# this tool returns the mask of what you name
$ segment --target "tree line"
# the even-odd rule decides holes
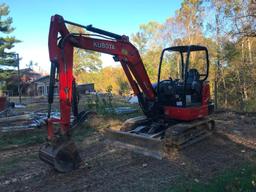
[[[138,48],[148,73],[152,82],[156,82],[160,55],[163,48],[178,45],[186,45],[197,44],[206,46],[208,48],[210,57],[210,73],[209,80],[212,86],[212,93],[219,107],[230,108],[242,111],[256,111],[256,91],[255,87],[256,81],[256,2],[251,0],[237,0],[233,1],[225,0],[184,0],[174,16],[168,18],[162,23],[151,21],[145,24],[140,24],[140,30],[131,36],[132,43]],[[125,89],[125,93],[129,93],[129,87],[126,78],[123,78],[124,74],[120,68],[113,68],[107,67],[91,73],[79,73],[78,77],[78,81],[95,82],[96,88],[102,91],[107,90],[110,85],[115,93],[121,92],[118,79],[122,79],[121,84]]]

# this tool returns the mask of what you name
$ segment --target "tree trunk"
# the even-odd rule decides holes
[[[228,106],[228,96],[227,91],[226,80],[225,79],[223,70],[221,70],[221,75],[224,91],[223,89],[224,95],[224,107],[227,108]]]
[[[254,64],[253,63],[252,51],[251,46],[251,42],[249,37],[247,43],[248,41],[248,47],[249,61],[250,65]]]
[[[243,72],[245,71],[240,70],[238,71],[239,77],[239,81],[240,87],[239,85],[240,91],[240,110],[243,111],[244,111],[245,106],[244,105],[244,101],[245,95],[244,91],[245,89],[244,87],[245,83],[244,76]],[[241,48],[242,54],[241,61],[241,65],[242,67],[245,63],[245,59],[244,46],[244,40],[242,40]],[[241,81],[242,78],[242,83]]]

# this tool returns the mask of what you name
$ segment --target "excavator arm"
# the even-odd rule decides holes
[[[65,21],[63,17],[59,15],[55,15],[51,17],[48,43],[49,49],[49,55],[51,63],[51,67],[50,82],[48,100],[49,105],[48,110],[48,144],[41,148],[39,155],[42,160],[47,162],[52,165],[58,170],[62,172],[65,172],[76,167],[80,159],[73,142],[68,145],[66,144],[70,141],[69,136],[71,126],[70,119],[72,105],[72,101],[75,94],[75,79],[73,75],[73,57],[74,47],[86,50],[90,50],[102,53],[113,55],[114,60],[120,62],[123,69],[134,92],[138,97],[141,107],[145,114],[149,116],[152,111],[156,99],[156,95],[146,71],[138,51],[129,41],[128,37],[119,35],[90,26],[85,26],[68,21]],[[59,82],[60,118],[50,118],[51,106],[53,102],[54,94],[54,87],[56,76],[58,76]],[[92,34],[70,33],[66,25],[67,24],[73,25],[84,28],[88,31],[95,32]],[[68,158],[66,165],[62,166],[60,162]],[[55,123],[59,125],[58,133],[54,128]],[[73,114],[77,117],[77,111]],[[67,153],[63,155],[63,150]],[[71,166],[65,166],[71,163]]]
[[[70,117],[72,98],[72,84],[75,80],[73,76],[73,51],[74,47],[86,50],[90,50],[113,55],[115,61],[120,61],[121,64],[131,86],[134,92],[140,99],[142,107],[145,111],[149,110],[147,102],[154,101],[156,96],[138,51],[129,41],[127,36],[122,36],[98,29],[91,26],[83,26],[72,22],[66,21],[59,14],[51,17],[51,21],[49,35],[49,53],[51,64],[52,72],[51,76],[53,81],[58,68],[59,78],[59,86],[60,108],[61,116],[60,123],[62,132],[64,133],[68,130],[70,122]],[[81,27],[83,27],[88,30],[105,36],[99,36],[103,38],[107,36],[108,39],[97,39],[85,34],[70,33],[67,28],[65,23],[67,23]],[[53,103],[53,92],[49,96],[49,103]]]

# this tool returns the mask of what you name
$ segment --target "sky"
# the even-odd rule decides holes
[[[57,14],[62,15],[66,21],[67,20],[84,25],[92,24],[95,27],[99,28],[119,34],[131,36],[131,34],[139,31],[140,24],[144,24],[150,21],[156,21],[162,23],[169,17],[174,15],[176,10],[180,8],[181,0],[131,0],[127,1],[109,0],[106,1],[102,0],[32,0],[9,0],[4,1],[10,8],[10,15],[13,19],[13,26],[16,30],[11,34],[23,42],[16,44],[12,51],[18,52],[21,58],[20,62],[21,68],[25,68],[26,64],[31,61],[38,63],[38,69],[49,72],[50,66],[48,51],[48,35],[50,20],[50,16]],[[102,55],[103,66],[115,65],[114,64],[112,57],[107,55]]]

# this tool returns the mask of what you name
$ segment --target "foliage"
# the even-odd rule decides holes
[[[255,60],[255,43],[256,19],[255,21],[256,14],[255,9],[256,5],[253,1],[247,0],[239,0],[235,1],[219,0],[221,1],[211,0],[209,8],[207,11],[216,18],[210,22],[209,25],[211,30],[209,30],[212,34],[212,38],[215,39],[218,45],[216,49],[217,53],[217,62],[215,79],[217,83],[218,89],[217,88],[220,104],[227,108],[234,108],[242,111],[249,110],[246,103],[250,103],[255,97],[255,93],[253,88],[255,85],[255,74],[256,66],[252,64]],[[256,110],[256,105],[250,107],[250,110]]]
[[[77,48],[74,48],[74,68],[73,66],[75,76],[77,77],[78,75],[79,74],[83,72],[95,72],[101,69],[102,67],[102,62],[100,58],[101,54],[93,51],[85,50]],[[68,28],[72,33],[76,33],[85,34],[85,30],[81,28],[75,26],[69,25]],[[89,34],[87,31],[86,34]]]
[[[5,70],[5,67],[16,67],[17,65],[17,58],[16,53],[12,52],[7,52],[7,50],[9,50],[14,47],[14,44],[20,42],[19,40],[12,36],[8,36],[4,37],[1,35],[0,38],[0,93],[1,91],[6,89],[6,79],[10,74],[9,75],[9,70]],[[8,16],[9,14],[9,8],[6,4],[2,3],[4,4],[0,4],[0,34],[8,34],[12,33],[15,29],[11,26],[12,22],[12,18]]]
[[[34,144],[43,143],[45,140],[45,132],[42,130],[35,130],[35,131],[28,133],[29,132],[11,133],[5,133],[0,135],[0,150],[12,145],[19,146],[30,145]]]
[[[155,46],[159,47],[158,46],[155,42],[158,38],[159,40],[159,34],[160,36],[159,30],[162,26],[161,24],[155,21],[150,21],[149,23],[140,25],[140,31],[134,34],[132,34],[132,41],[136,47],[137,47],[141,54],[144,54],[147,50],[155,48]]]
[[[174,16],[167,18],[165,22],[159,23],[155,21],[151,21],[145,24],[141,24],[138,32],[133,34],[131,40],[134,45],[138,48],[148,74],[152,82],[156,83],[160,56],[163,48],[178,45],[184,45],[197,44],[206,46],[209,50],[210,62],[210,72],[208,80],[212,86],[216,84],[217,90],[211,89],[212,93],[216,92],[216,101],[218,101],[218,106],[243,111],[256,111],[256,106],[255,102],[256,94],[255,86],[256,84],[256,67],[255,63],[256,55],[256,40],[255,36],[256,32],[256,2],[248,0],[238,0],[234,1],[224,0],[183,0],[180,8],[176,12]],[[94,82],[97,90],[105,92],[110,84],[113,93],[122,94],[127,94],[131,91],[126,78],[121,68],[116,68],[108,67],[95,72],[86,72],[85,74],[79,73],[79,82]],[[171,69],[165,68],[164,72],[170,71],[172,76],[180,72],[179,66],[173,63],[177,61],[177,57],[172,57],[168,60],[171,62]],[[191,57],[191,63],[196,65],[203,61],[200,54],[196,54]],[[198,68],[202,70],[202,66]]]
[[[26,63],[26,67],[30,69],[32,69],[37,66],[38,66],[38,63],[36,62],[34,63],[31,59],[27,65]]]
[[[100,92],[111,92],[115,94],[120,94],[118,93],[127,94],[130,92],[130,87],[127,79],[121,67],[105,67],[96,72],[82,72],[78,74],[78,78],[77,79],[78,83],[94,83],[95,85],[95,89]]]
[[[122,96],[123,95],[127,95],[129,92],[130,86],[129,88],[129,83],[126,81],[128,80],[126,80],[120,76],[121,77],[117,77],[117,84],[119,88],[118,93],[118,94]]]
[[[7,48],[9,50],[14,47],[14,44],[20,41],[15,38],[16,37],[11,36],[8,36],[4,37],[0,37],[0,67],[3,66],[16,66],[17,64],[15,61],[15,53],[13,52],[6,52]],[[4,34],[9,34],[13,32],[14,30],[14,29],[11,25],[13,21],[12,22],[12,18],[8,16],[9,14],[9,7],[5,4],[1,4],[0,7],[0,32]]]

